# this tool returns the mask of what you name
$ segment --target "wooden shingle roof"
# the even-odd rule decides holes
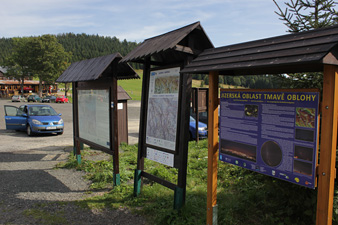
[[[118,60],[116,61],[119,62],[122,57],[119,53],[116,53],[108,55],[99,57],[80,61],[72,63],[57,80],[57,82],[70,82],[89,81],[96,80],[104,74],[108,73],[112,74],[112,65],[114,60]],[[135,79],[139,77],[135,71],[126,63],[118,63],[117,69],[117,79]]]
[[[185,54],[189,54],[196,55],[205,49],[209,48],[213,48],[213,44],[209,39],[199,22],[194,23],[186,26],[169,32],[152,38],[147,39],[142,43],[134,49],[121,60],[121,62],[136,62],[143,63],[145,58],[151,56],[152,61],[157,62],[167,62],[165,63],[177,62],[185,58]],[[188,47],[189,43],[189,35],[194,41],[193,48]]]
[[[338,65],[338,26],[325,28],[317,29],[310,31],[286,35],[270,38],[244,43],[205,50],[180,72],[187,73],[207,73],[211,71],[217,71],[221,74],[226,75],[242,75],[265,74],[270,74],[304,72],[314,72],[323,71],[323,64],[329,64]]]

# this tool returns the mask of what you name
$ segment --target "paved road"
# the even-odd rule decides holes
[[[46,103],[51,105],[58,113],[62,113],[62,117],[64,121],[65,125],[65,130],[63,135],[59,136],[52,135],[48,135],[28,137],[25,132],[7,131],[5,127],[4,112],[4,105],[10,105],[19,106],[25,103],[13,102],[6,100],[0,99],[0,152],[8,152],[21,151],[27,149],[63,149],[73,145],[73,134],[72,111],[72,104],[64,103],[65,104],[53,103]],[[137,143],[138,139],[138,134],[140,105],[140,101],[128,101],[128,118],[129,144],[133,144]]]

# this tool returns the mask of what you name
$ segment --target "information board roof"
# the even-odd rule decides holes
[[[200,24],[200,22],[196,22],[186,26],[166,33],[164,34],[147,39],[123,58],[120,62],[143,62],[145,57],[151,56],[153,61],[158,62],[164,62],[168,63],[173,62],[178,62],[185,58],[186,54],[190,54],[195,55],[199,53],[203,50],[209,48],[213,48],[213,45]],[[191,35],[194,43],[192,48],[188,47],[188,36]]]
[[[112,64],[114,60],[120,61],[123,57],[118,53],[108,55],[99,57],[80,61],[72,63],[57,80],[57,82],[70,82],[89,81],[96,80],[104,74],[113,74]],[[139,78],[136,72],[126,63],[117,63],[117,79],[135,79]]]
[[[220,74],[229,75],[274,74],[292,72],[310,72],[323,71],[323,64],[327,64],[338,65],[338,26],[332,26],[332,27],[317,29],[309,31],[280,36],[238,44],[215,48],[205,50],[188,65],[184,68],[182,72],[189,73],[207,73],[211,71],[219,71]]]

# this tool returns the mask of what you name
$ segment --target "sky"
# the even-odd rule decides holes
[[[44,35],[42,34],[82,33],[115,37],[121,40],[142,42],[146,39],[171,31],[190,24],[199,21],[215,47],[218,47],[287,34],[287,28],[275,13],[277,8],[272,0],[28,0],[1,0],[0,38],[4,38]],[[278,4],[283,8],[285,0],[277,0]]]

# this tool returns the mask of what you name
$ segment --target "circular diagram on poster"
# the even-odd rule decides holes
[[[281,163],[282,159],[282,151],[278,144],[276,142],[272,141],[266,141],[262,146],[261,151],[261,155],[262,159],[266,165],[273,167],[277,166]]]

